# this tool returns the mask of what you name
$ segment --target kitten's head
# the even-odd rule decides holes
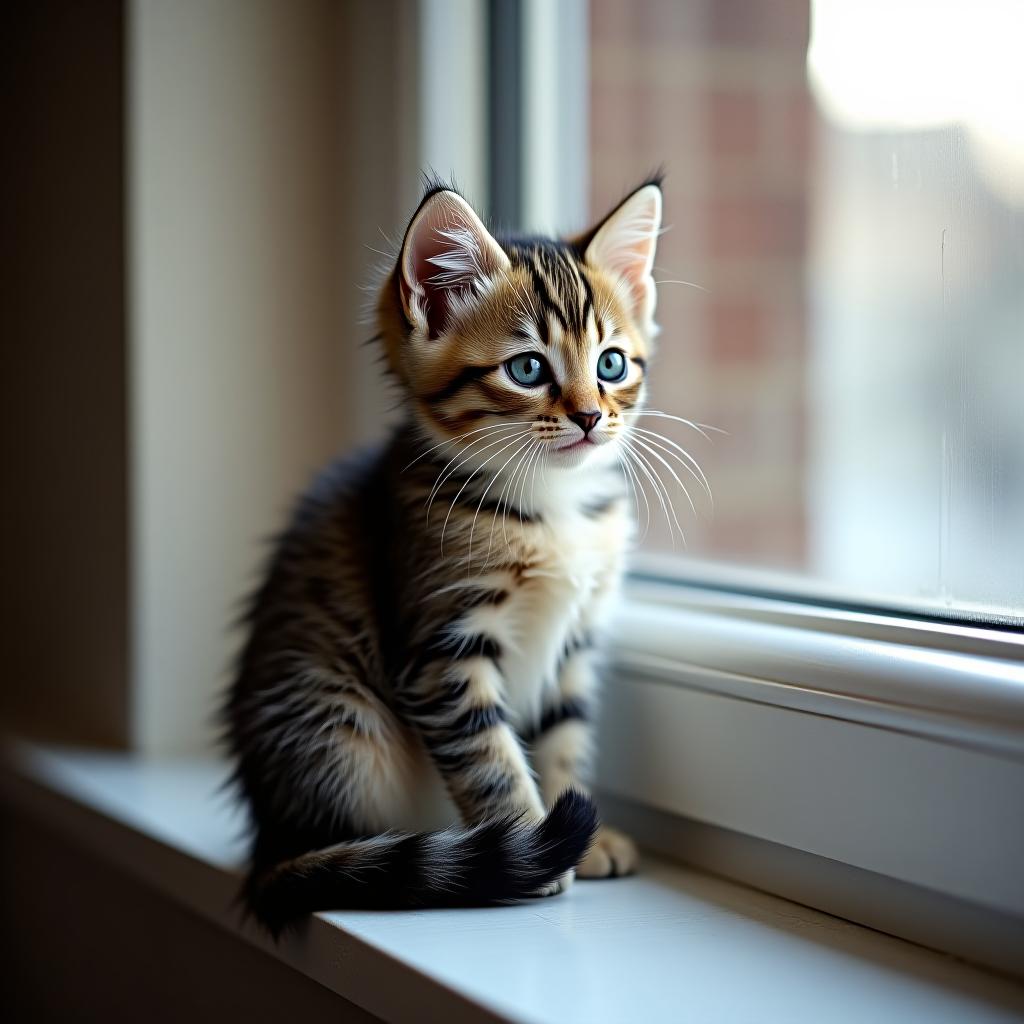
[[[478,465],[495,457],[495,466],[526,448],[552,468],[570,470],[610,463],[644,396],[645,371],[654,334],[655,288],[651,272],[661,220],[661,183],[651,180],[634,191],[592,229],[576,239],[494,238],[464,198],[447,187],[430,188],[408,226],[394,271],[385,285],[378,308],[389,367],[404,386],[415,417],[425,434],[436,442],[453,441]]]

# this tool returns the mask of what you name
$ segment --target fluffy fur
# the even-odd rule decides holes
[[[377,312],[386,364],[404,393],[407,419],[382,450],[329,467],[300,501],[250,608],[248,636],[224,710],[228,739],[254,830],[252,869],[244,890],[251,909],[273,930],[317,908],[497,903],[560,891],[574,876],[611,876],[632,871],[636,850],[627,838],[598,825],[586,788],[600,651],[631,537],[629,437],[642,400],[655,311],[651,268],[662,211],[658,182],[641,185],[587,235],[571,240],[494,238],[461,195],[440,185],[429,189],[408,227],[396,266],[381,291]],[[526,384],[512,375],[536,370],[539,378]],[[528,356],[521,372],[509,361]]]

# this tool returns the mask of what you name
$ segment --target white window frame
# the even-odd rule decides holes
[[[629,826],[646,845],[810,905],[1009,972],[1024,974],[1024,686],[1024,634],[984,622],[968,625],[934,617],[847,609],[839,596],[804,603],[796,595],[753,596],[743,570],[724,571],[718,586],[695,586],[639,555],[618,619],[602,716],[597,786],[606,816]],[[522,0],[522,228],[572,231],[583,223],[587,163],[565,149],[566,139],[585,146],[565,125],[587,123],[587,4],[552,5]],[[551,54],[568,55],[555,71]]]
[[[1024,637],[1004,630],[847,612],[672,583],[631,581],[613,638],[614,658],[604,698],[598,783],[612,817],[632,827],[647,845],[800,902],[1017,974],[1024,972],[1024,813]]]

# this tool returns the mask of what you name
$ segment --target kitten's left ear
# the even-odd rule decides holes
[[[662,193],[657,183],[647,183],[623,200],[583,241],[585,262],[601,269],[620,281],[626,286],[632,314],[639,325],[647,329],[652,324],[656,305],[656,289],[652,274],[653,263],[662,217]]]

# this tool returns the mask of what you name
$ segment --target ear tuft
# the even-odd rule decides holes
[[[399,260],[400,292],[405,316],[414,329],[419,328],[432,340],[448,330],[474,297],[487,291],[494,274],[509,267],[508,257],[486,229],[470,205],[457,193],[447,188],[429,191],[407,229]]]
[[[606,272],[625,286],[632,313],[638,324],[647,329],[652,326],[656,303],[656,290],[652,275],[653,264],[662,216],[662,196],[659,184],[653,181],[644,184],[625,199],[594,231],[585,250],[584,257],[587,263]]]

